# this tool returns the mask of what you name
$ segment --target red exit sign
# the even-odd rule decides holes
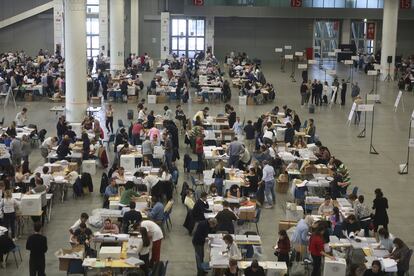
[[[203,6],[204,4],[204,0],[193,0],[194,5],[197,6]]]
[[[400,8],[403,9],[411,9],[412,4],[411,1],[412,0],[400,0]]]
[[[302,7],[302,0],[291,0],[291,7]]]

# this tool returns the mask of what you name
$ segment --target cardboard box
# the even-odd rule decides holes
[[[246,105],[247,100],[247,96],[239,96],[239,105]]]
[[[247,105],[255,105],[254,98],[250,96],[248,97],[247,98]]]
[[[289,182],[287,181],[277,181],[276,188],[276,192],[282,194],[286,194],[289,188]]]
[[[115,259],[120,259],[121,253],[121,246],[102,246],[99,253],[99,258],[103,260],[110,258],[114,260]]]
[[[59,259],[59,270],[62,271],[66,271],[68,270],[70,261],[75,259],[84,260],[85,250],[83,245],[79,245],[70,249],[59,249],[59,250],[55,252],[55,256]]]
[[[156,97],[157,99],[156,95],[148,95],[148,99],[146,100],[148,100],[148,104],[156,104]]]
[[[51,164],[50,168],[50,172],[53,174],[54,173],[59,172],[63,170],[63,166],[59,164],[53,163],[55,164]]]
[[[70,162],[68,165],[68,169],[70,172],[74,171],[78,171],[79,168],[77,163],[75,162]]]
[[[325,259],[323,272],[323,276],[333,276],[331,275],[340,276],[345,276],[346,274],[346,267],[347,265],[345,259],[341,258],[337,258],[334,260],[329,259],[331,258],[323,258]]]
[[[167,103],[168,101],[168,97],[165,95],[160,95],[156,96],[156,102],[159,103]]]
[[[280,220],[279,223],[279,231],[282,230],[287,230],[291,228],[292,227],[296,226],[297,222],[296,221]]]
[[[307,165],[303,168],[303,169],[302,173],[308,175],[309,175],[313,174],[317,172],[317,170],[315,166],[311,164]]]
[[[101,97],[91,97],[91,104],[101,104]]]
[[[289,221],[298,221],[303,218],[304,214],[304,211],[302,206],[295,206],[295,210],[286,209],[286,220]]]
[[[92,176],[96,174],[96,164],[95,160],[84,160],[82,163],[82,173],[88,173]]]
[[[25,93],[24,96],[24,100],[28,102],[32,102],[33,100],[33,94],[31,93]]]
[[[256,211],[254,210],[245,210],[240,212],[239,217],[242,220],[252,220],[254,219],[256,215]]]
[[[133,103],[137,103],[138,99],[138,97],[136,96],[128,96],[127,101],[128,104]]]
[[[23,195],[21,199],[21,203],[20,207],[22,215],[27,216],[40,216],[42,212],[42,194],[34,194],[26,195],[27,194]]]

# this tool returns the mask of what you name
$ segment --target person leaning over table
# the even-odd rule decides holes
[[[365,196],[361,195],[358,198],[358,200],[354,205],[355,216],[360,223],[361,224],[361,228],[364,229],[364,235],[365,237],[369,237],[369,228],[371,221],[371,210],[364,202],[364,197]]]
[[[248,173],[245,177],[245,183],[249,186],[244,189],[244,196],[255,198],[257,197],[256,195],[258,191],[258,188],[259,178],[257,174],[256,170],[253,166],[248,169]]]
[[[40,148],[41,154],[43,158],[47,161],[47,157],[50,152],[51,152],[53,147],[57,146],[58,139],[56,138],[58,137],[47,137],[43,142]]]
[[[259,265],[258,261],[255,258],[253,261],[252,259],[251,265],[244,270],[244,275],[247,276],[265,276],[266,274],[263,267]]]
[[[373,260],[371,266],[371,268],[366,270],[365,271],[363,275],[364,276],[385,276],[385,272],[382,271],[382,269],[381,262],[378,260]]]
[[[204,212],[205,213],[210,213],[213,211],[209,210],[209,205],[207,201],[207,194],[206,192],[202,192],[200,195],[200,197],[196,202],[192,211],[193,217],[196,222],[205,220]]]
[[[410,259],[408,259],[409,257],[409,252],[410,250],[406,244],[399,238],[395,238],[393,242],[394,246],[394,249],[391,254],[386,257],[393,259],[397,262],[397,270],[398,268],[397,275],[400,276],[404,276],[405,274],[409,269],[409,263]]]
[[[274,248],[275,250],[274,255],[278,257],[278,262],[286,262],[287,265],[289,265],[289,255],[291,248],[291,246],[289,238],[287,234],[286,230],[280,230],[279,233],[279,238],[275,247]]]
[[[352,214],[348,216],[343,223],[343,227],[344,235],[347,237],[354,238],[358,235],[361,230],[361,228],[360,224],[357,220],[355,216],[355,215]]]
[[[71,244],[78,245],[84,245],[85,249],[85,255],[89,257],[96,257],[96,251],[91,248],[90,245],[93,236],[92,229],[88,228],[86,224],[82,222],[79,226],[77,230],[76,230],[71,238]]]
[[[241,197],[241,193],[240,188],[237,184],[233,184],[227,191],[226,193],[226,197],[229,198],[239,198]]]
[[[218,224],[216,230],[219,231],[226,232],[230,234],[234,234],[235,231],[233,222],[237,221],[239,219],[238,218],[235,213],[231,210],[230,205],[227,201],[223,201],[223,210],[217,213],[216,218]]]
[[[242,258],[241,253],[238,247],[238,246],[234,240],[232,235],[228,234],[227,234],[223,236],[223,241],[224,241],[226,245],[226,249],[223,253],[222,251],[223,254],[227,254],[230,259],[237,260],[241,260]]]
[[[301,259],[300,258],[300,255],[304,256],[309,240],[309,230],[313,223],[313,219],[312,216],[308,215],[303,219],[299,220],[291,238],[291,243],[295,249],[298,254],[297,256],[297,260]]]
[[[122,194],[121,196],[120,203],[124,205],[129,205],[130,201],[135,199],[135,197],[139,197],[140,195],[140,194],[134,191],[134,183],[131,181],[127,181],[125,185],[125,190]]]
[[[88,227],[89,226],[89,222],[88,221],[89,217],[87,213],[81,213],[80,218],[69,228],[69,232],[73,235],[75,231],[79,228],[81,223],[85,223]]]
[[[378,231],[378,234],[379,244],[378,248],[383,248],[387,250],[390,254],[393,251],[394,247],[393,240],[394,242],[394,237],[393,235],[389,233],[387,229],[381,227]]]
[[[136,210],[136,203],[133,201],[131,201],[129,205],[129,211],[128,211],[124,213],[122,221],[123,233],[128,233],[131,227],[132,226],[136,223],[140,223],[142,221],[142,217],[141,212]]]
[[[150,266],[154,266],[152,265],[160,261],[161,247],[161,243],[163,238],[164,238],[162,230],[159,225],[154,222],[150,220],[144,220],[146,221],[141,221],[141,223],[139,224],[135,224],[134,228],[135,230],[135,227],[142,227],[146,228],[150,239],[151,239],[152,243],[152,250],[151,255]]]
[[[104,220],[104,224],[102,228],[100,230],[101,234],[102,233],[119,234],[119,230],[118,226],[114,223],[108,218]]]
[[[64,159],[69,155],[71,154],[70,143],[70,139],[68,136],[64,136],[64,137],[57,149],[56,152],[59,160],[63,160]]]
[[[214,218],[209,218],[211,219],[201,221],[197,226],[192,239],[192,244],[193,244],[196,256],[197,267],[197,271],[198,271],[197,275],[205,275],[203,271],[199,271],[200,263],[204,262],[204,246],[207,238],[209,234],[212,234],[216,232],[217,220]]]
[[[324,249],[324,245],[323,234],[325,230],[323,227],[320,226],[315,229],[314,229],[312,234],[309,240],[309,251],[312,257],[313,267],[312,271],[311,276],[319,276],[320,274],[322,263],[322,256],[324,256],[330,258],[334,260],[335,259],[334,257],[327,254]]]

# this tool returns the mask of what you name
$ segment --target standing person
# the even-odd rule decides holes
[[[21,165],[22,155],[22,145],[21,141],[14,136],[12,136],[12,140],[10,146],[10,150],[12,162],[13,166]]]
[[[307,83],[307,79],[306,81],[304,80],[301,85],[300,89],[301,99],[301,106],[303,106],[304,105],[306,101],[306,97],[308,88]]]
[[[363,101],[359,94],[358,96],[357,95],[354,99],[354,103],[356,104],[355,116],[354,123],[355,125],[359,125],[361,117],[361,115],[362,111],[358,111],[358,105],[363,104]]]
[[[28,136],[23,134],[21,143],[22,145],[22,152],[23,166],[23,170],[24,172],[28,172],[29,170],[29,156],[32,150],[31,144]]]
[[[15,226],[16,218],[16,209],[18,208],[19,204],[19,203],[16,199],[12,198],[12,190],[6,190],[4,194],[4,197],[0,205],[0,210],[2,210],[4,215],[4,225],[7,229],[11,229],[11,237],[15,242],[16,238],[15,234],[16,230],[16,224]]]
[[[351,96],[353,101],[355,101],[355,99],[358,95],[359,97],[360,91],[360,89],[358,85],[358,82],[355,82],[354,86],[353,84],[352,87]]]
[[[364,276],[385,276],[385,274],[382,270],[381,262],[378,260],[374,260],[371,265],[371,269],[366,269],[363,275]]]
[[[309,236],[308,238],[309,230],[313,224],[313,220],[312,216],[308,215],[303,219],[299,220],[297,224],[296,228],[291,238],[291,242],[297,254],[296,260],[299,261],[301,256],[302,258],[305,254],[307,244],[308,246]]]
[[[58,138],[56,137],[47,137],[43,142],[40,148],[41,154],[44,159],[45,159],[45,162],[47,162],[47,158],[48,154],[52,151],[53,147],[57,146],[58,142]]]
[[[387,212],[388,206],[388,200],[383,195],[383,193],[381,189],[377,188],[376,190],[375,188],[375,196],[376,196],[373,202],[373,207],[372,207],[375,211],[375,212],[373,220],[374,224],[374,232],[376,233],[378,230],[378,225],[382,225],[384,229],[388,230],[388,226],[389,220]]]
[[[210,234],[215,233],[215,229],[217,225],[217,220],[214,218],[210,218],[212,219],[204,220],[199,223],[198,224],[193,236],[192,243],[193,244],[196,256],[197,268],[197,274],[198,276],[205,275],[204,271],[200,271],[199,267],[200,269],[201,264],[204,260],[204,247],[206,239],[209,233]]]
[[[328,96],[329,86],[327,81],[325,81],[323,85],[323,91],[322,96],[323,102],[324,104],[328,104]]]
[[[346,94],[347,90],[347,84],[343,78],[342,81],[341,96],[341,104],[342,106],[345,105]]]
[[[228,162],[228,166],[231,167],[237,168],[238,166],[240,157],[244,151],[244,148],[242,143],[238,141],[237,137],[234,137],[232,141],[229,145],[228,148],[227,153],[229,156]]]
[[[30,276],[45,276],[45,254],[48,249],[47,242],[47,238],[40,233],[42,227],[39,221],[34,224],[34,231],[35,233],[29,236],[26,243],[26,249],[30,251],[29,268]]]
[[[114,110],[112,106],[112,104],[108,104],[105,115],[105,124],[108,134],[111,133],[113,133],[113,120]]]
[[[355,203],[355,208],[354,206],[355,211],[355,215],[358,220],[360,223],[362,229],[364,229],[364,235],[365,237],[369,237],[369,226],[371,222],[371,211],[368,206],[364,203],[364,197],[365,196],[361,195],[358,198],[358,202]]]
[[[204,144],[203,134],[201,134],[196,137],[195,146],[195,152],[197,155],[197,160],[198,166],[197,173],[202,174],[204,169],[203,162],[203,156],[204,152],[203,148]]]
[[[311,85],[311,103],[314,104],[315,104],[315,103],[317,99],[317,81],[315,78],[314,81]]]
[[[172,121],[174,118],[173,111],[168,107],[170,106],[164,106],[164,120],[168,120]]]
[[[336,77],[332,83],[332,89],[331,100],[334,95],[334,102],[336,105],[337,96],[339,92],[339,82],[337,78]]]
[[[314,119],[310,118],[309,121],[308,127],[306,129],[306,135],[307,135],[311,136],[308,138],[308,144],[316,142],[315,141],[316,128],[314,123]]]
[[[280,230],[279,233],[279,238],[275,247],[274,246],[275,251],[274,255],[278,257],[278,262],[286,262],[287,266],[288,265],[289,261],[289,254],[291,247],[289,238],[287,234],[286,230]]]
[[[274,178],[275,172],[273,167],[269,165],[268,161],[264,159],[263,163],[264,167],[263,168],[262,185],[264,182],[265,190],[265,195],[267,203],[268,204],[263,207],[268,209],[273,208],[273,204],[275,203],[276,198],[274,188],[274,184],[275,180]]]
[[[220,159],[217,164],[215,168],[213,173],[214,183],[216,185],[217,191],[219,196],[223,196],[223,184],[226,177],[223,161],[224,160]]]
[[[163,134],[163,138],[165,155],[165,162],[169,171],[172,171],[172,165],[173,151],[174,153],[172,141],[170,137],[167,133],[164,132]]]
[[[322,105],[322,100],[323,86],[320,80],[318,80],[316,86],[316,97],[315,101],[316,105]]]
[[[335,258],[327,254],[324,250],[324,242],[323,238],[324,228],[319,226],[313,231],[313,233],[310,238],[309,243],[309,251],[312,257],[313,265],[311,276],[319,276],[321,271],[322,261],[322,256],[323,256],[334,259]]]
[[[162,230],[156,223],[150,220],[146,220],[141,222],[140,226],[146,228],[149,236],[152,242],[152,248],[150,264],[152,266],[156,263],[160,261],[161,248],[161,244],[162,240],[164,237]]]
[[[406,244],[399,238],[395,238],[393,242],[394,246],[394,250],[393,251],[389,256],[389,258],[394,259],[397,263],[397,276],[404,276],[409,269],[409,262],[410,260],[408,259],[410,250]]]
[[[255,148],[255,129],[253,125],[251,120],[248,120],[246,125],[243,130],[245,134],[245,140],[247,148],[249,152],[253,153]]]

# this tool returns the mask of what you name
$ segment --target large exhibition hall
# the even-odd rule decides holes
[[[414,120],[414,0],[0,0],[0,276],[87,275],[196,276],[284,276],[403,276],[414,273],[414,211]]]

